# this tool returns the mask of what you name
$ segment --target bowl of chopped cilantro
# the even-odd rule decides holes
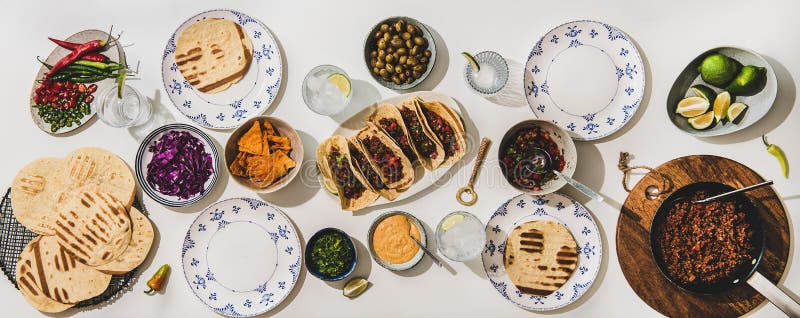
[[[333,228],[324,228],[313,235],[309,240],[306,246],[305,255],[307,268],[311,274],[320,279],[326,281],[337,281],[345,278],[352,273],[355,268],[357,260],[356,249],[354,244],[349,235],[339,229]]]

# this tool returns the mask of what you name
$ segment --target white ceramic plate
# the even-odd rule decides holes
[[[155,201],[166,206],[179,207],[190,205],[196,203],[208,194],[213,188],[216,183],[219,174],[220,164],[219,154],[213,141],[209,136],[196,127],[184,124],[177,123],[163,126],[156,129],[144,138],[137,152],[135,166],[136,176],[143,191]],[[152,146],[165,134],[172,131],[180,131],[187,132],[199,140],[205,146],[205,151],[211,155],[214,172],[204,184],[203,192],[198,194],[188,199],[182,199],[177,196],[162,194],[148,184],[146,177],[147,171],[147,167],[152,160],[154,154],[148,150]]]
[[[524,73],[524,88],[528,103],[538,118],[551,121],[567,130],[574,140],[592,140],[607,136],[624,126],[632,117],[640,105],[645,87],[645,72],[641,57],[636,47],[622,31],[608,24],[592,21],[575,21],[558,26],[549,32],[536,43],[528,58]]]
[[[599,230],[591,215],[579,202],[559,193],[552,193],[542,196],[518,195],[501,205],[486,225],[487,243],[482,255],[484,269],[491,283],[501,296],[520,307],[536,311],[548,311],[563,307],[579,299],[592,285],[601,267],[603,247]],[[566,283],[550,295],[544,296],[535,296],[522,293],[506,275],[504,263],[504,253],[507,238],[510,232],[520,224],[536,220],[556,220],[567,228],[577,243],[579,257],[578,266]]]
[[[404,101],[411,99],[417,96],[424,100],[436,100],[441,102],[453,109],[460,117],[461,113],[458,105],[449,95],[431,91],[422,91],[413,93],[403,94],[389,98],[373,104],[341,123],[339,127],[331,135],[341,135],[345,137],[353,136],[367,124],[365,120],[379,105],[388,104],[399,105]],[[380,197],[369,206],[377,206],[400,201],[413,195],[433,185],[440,179],[447,174],[451,167],[455,166],[456,164],[446,167],[442,167],[432,171],[425,170],[419,163],[414,163],[415,179],[414,183],[406,191],[402,193],[393,201]],[[339,198],[327,191],[326,192],[330,198],[338,202]],[[320,174],[319,180],[324,189],[323,179]],[[468,143],[466,147],[471,147]]]
[[[249,317],[264,313],[274,308],[288,296],[294,287],[301,269],[302,249],[296,230],[286,215],[280,210],[261,200],[249,198],[235,198],[215,203],[199,214],[187,232],[182,249],[182,266],[188,286],[200,300],[220,315],[232,317]]]
[[[223,129],[235,128],[251,117],[260,115],[272,104],[282,82],[282,62],[279,48],[275,39],[267,27],[262,23],[241,12],[230,10],[212,10],[195,15],[180,25],[170,38],[164,51],[162,65],[162,76],[167,94],[176,108],[189,119],[206,128]],[[197,91],[183,78],[175,62],[176,41],[184,29],[195,22],[207,18],[221,18],[233,21],[240,25],[253,44],[253,58],[245,77],[226,90],[215,94],[208,94]]]
[[[54,135],[63,134],[74,130],[82,126],[92,119],[100,106],[100,94],[110,88],[116,86],[116,79],[106,79],[93,83],[97,85],[97,91],[93,93],[94,101],[90,103],[90,114],[82,117],[79,124],[68,127],[63,127],[55,132],[51,132],[51,125],[43,121],[36,108],[30,107],[31,115],[35,124],[43,131]],[[84,43],[93,40],[107,40],[109,37],[108,33],[100,30],[84,30],[70,36],[64,40],[68,42],[79,43]],[[107,56],[112,62],[118,62],[125,58],[124,52],[121,45],[117,45],[109,48],[101,53]],[[53,65],[63,57],[67,55],[70,51],[54,44],[55,48],[45,60],[46,64]],[[42,65],[36,75],[35,79],[39,80],[43,78],[47,68]],[[33,99],[35,95],[35,90],[39,87],[40,83],[34,82],[30,97],[30,105],[34,104]]]

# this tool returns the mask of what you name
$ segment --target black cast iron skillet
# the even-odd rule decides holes
[[[761,218],[758,216],[756,207],[745,193],[728,196],[723,200],[734,200],[738,207],[744,210],[746,214],[746,221],[753,230],[753,248],[750,253],[751,261],[745,262],[735,269],[731,276],[707,283],[697,281],[684,284],[674,279],[666,269],[666,265],[662,261],[662,252],[660,248],[657,235],[663,227],[670,210],[673,205],[684,200],[691,201],[694,192],[705,189],[707,196],[711,196],[736,189],[726,184],[714,182],[700,182],[687,185],[675,191],[661,203],[653,219],[650,229],[650,243],[654,259],[661,273],[672,283],[682,289],[692,293],[704,295],[715,294],[727,292],[746,282],[791,317],[800,317],[800,305],[757,271],[758,266],[764,255],[766,234]]]

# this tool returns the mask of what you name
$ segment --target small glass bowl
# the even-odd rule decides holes
[[[507,84],[509,79],[509,69],[506,60],[498,53],[491,51],[483,51],[473,56],[478,64],[488,64],[495,67],[495,80],[492,86],[488,87],[483,87],[474,81],[473,75],[475,71],[473,67],[469,62],[465,65],[464,74],[464,78],[467,84],[477,93],[486,96],[494,95],[501,91]]]

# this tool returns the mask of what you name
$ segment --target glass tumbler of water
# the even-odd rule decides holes
[[[442,219],[436,229],[436,237],[439,251],[446,257],[454,261],[463,262],[473,259],[479,256],[485,246],[486,238],[486,234],[482,222],[471,213],[461,211],[457,211],[449,214]]]
[[[101,104],[98,112],[102,121],[112,127],[121,128],[137,126],[142,124],[150,118],[152,112],[152,108],[149,100],[145,97],[136,89],[128,85],[124,85],[121,97],[118,94],[118,90],[117,86],[110,87],[102,93],[100,98]]]
[[[332,116],[344,110],[349,103],[351,98],[351,88],[350,79],[342,69],[332,65],[321,65],[312,69],[306,76],[303,82],[302,94],[304,101],[309,108],[316,113],[327,116]]]

